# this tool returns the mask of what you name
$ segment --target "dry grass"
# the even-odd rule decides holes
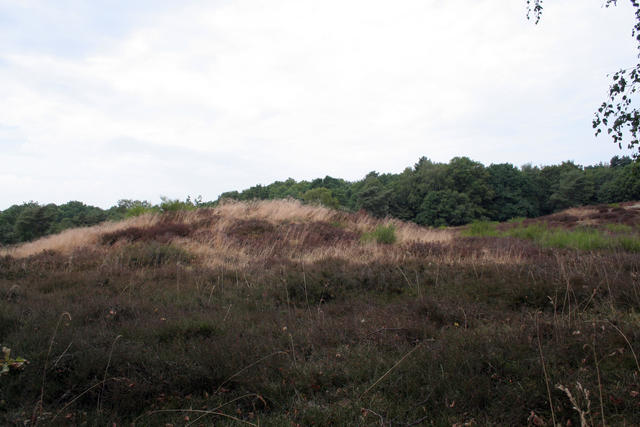
[[[179,223],[191,226],[194,230],[191,236],[172,239],[174,243],[201,257],[207,266],[242,265],[278,255],[294,259],[314,260],[326,257],[345,256],[356,261],[368,262],[389,255],[389,248],[373,243],[361,244],[356,237],[346,241],[345,237],[349,232],[356,236],[374,229],[378,226],[390,223],[395,226],[398,243],[403,244],[414,242],[450,242],[455,234],[451,231],[431,229],[393,219],[379,220],[362,213],[354,214],[332,210],[321,206],[305,205],[295,200],[275,200],[271,201],[237,202],[229,201],[216,208],[179,212],[171,215],[171,224]],[[53,250],[68,253],[80,248],[99,245],[104,235],[126,234],[128,229],[147,230],[169,220],[158,215],[147,214],[115,223],[110,222],[92,227],[72,229],[5,250],[1,253],[23,258],[48,250]],[[256,241],[247,243],[244,235],[234,239],[234,233],[252,233],[251,227],[265,227],[265,223],[274,230],[267,234],[256,228]],[[331,228],[335,229],[336,237],[331,241]]]
[[[105,234],[125,229],[129,227],[147,227],[157,222],[158,218],[153,215],[143,215],[118,222],[107,222],[95,226],[70,229],[64,231],[58,234],[48,236],[37,240],[12,247],[0,250],[0,256],[5,255],[10,255],[14,257],[21,258],[27,257],[45,251],[52,250],[67,254],[72,252],[77,249],[92,246],[98,244],[101,236]]]
[[[567,209],[561,212],[562,214],[574,216],[581,220],[583,219],[587,219],[593,214],[598,212],[598,209],[592,206],[586,206],[584,207],[576,207]]]

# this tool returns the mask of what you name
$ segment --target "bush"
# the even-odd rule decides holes
[[[159,207],[162,212],[172,212],[186,210],[192,210],[196,209],[196,206],[189,196],[184,202],[177,199],[170,199],[164,196],[161,196],[161,203]]]
[[[303,202],[310,204],[318,204],[323,205],[327,207],[337,209],[340,204],[338,200],[332,194],[331,190],[324,187],[319,187],[306,191],[302,196]]]

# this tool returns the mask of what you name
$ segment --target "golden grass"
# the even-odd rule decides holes
[[[312,205],[304,205],[300,201],[292,199],[284,200],[270,200],[246,202],[241,202],[227,201],[216,208],[215,212],[225,217],[248,219],[265,219],[277,222],[287,221],[298,222],[323,221],[329,221],[336,216],[336,211],[322,206]]]
[[[12,247],[0,250],[0,255],[10,255],[19,258],[27,257],[48,250],[55,250],[66,254],[80,248],[96,245],[103,234],[116,231],[130,227],[145,227],[156,223],[158,219],[157,216],[147,214],[117,222],[107,222],[91,227],[84,227],[65,230],[58,234],[47,236],[37,240]]]
[[[584,207],[576,207],[567,209],[556,214],[565,214],[574,216],[580,219],[585,219],[599,211],[595,207],[591,206]]]
[[[349,231],[359,234],[372,231],[379,225],[394,224],[398,243],[423,242],[451,242],[456,232],[446,229],[432,229],[394,219],[377,219],[362,213],[356,214],[333,210],[322,206],[306,205],[294,199],[245,202],[228,201],[215,208],[178,212],[173,220],[198,227],[198,231],[208,232],[206,239],[174,238],[173,242],[200,257],[206,265],[242,267],[248,263],[278,255],[303,261],[311,261],[331,257],[347,258],[355,262],[369,262],[375,259],[400,257],[402,253],[389,246],[375,243],[362,243],[358,241],[342,242],[335,245],[309,249],[299,246],[312,231],[315,223],[330,223]],[[27,243],[3,250],[0,254],[22,258],[47,250],[54,250],[66,253],[82,248],[98,245],[102,235],[132,227],[146,228],[157,224],[161,217],[151,213],[117,222],[109,222],[91,227],[71,229]],[[278,247],[267,245],[258,251],[249,251],[229,236],[228,232],[240,220],[254,220],[266,221],[276,226],[285,223],[303,224],[294,230],[289,227],[282,238],[291,244],[286,253],[277,253]],[[202,225],[202,218],[216,218],[210,225]]]

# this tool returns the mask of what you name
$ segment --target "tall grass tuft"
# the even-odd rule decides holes
[[[497,229],[497,223],[490,221],[474,221],[461,233],[465,236],[476,237],[496,237],[500,235],[500,233]]]
[[[382,244],[394,244],[397,240],[396,233],[396,229],[394,224],[390,223],[386,225],[379,225],[371,232],[367,232],[363,234],[361,238],[363,242],[375,241]]]

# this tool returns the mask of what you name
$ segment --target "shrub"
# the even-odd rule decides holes
[[[196,205],[191,201],[190,196],[183,202],[178,199],[170,199],[162,195],[161,200],[159,207],[162,212],[172,212],[184,210],[192,210],[196,209]]]
[[[324,187],[319,187],[306,191],[302,196],[303,202],[310,204],[318,204],[323,205],[327,207],[335,209],[339,207],[340,203],[337,198],[333,197],[331,190]]]

